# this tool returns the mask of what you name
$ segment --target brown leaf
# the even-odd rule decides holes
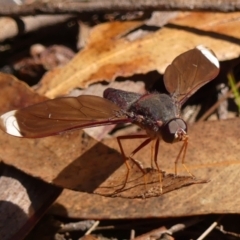
[[[119,76],[131,76],[137,73],[146,73],[150,71],[156,70],[163,74],[168,64],[178,55],[200,44],[203,44],[212,49],[220,60],[225,60],[234,58],[238,56],[240,52],[239,41],[240,34],[238,30],[240,25],[239,17],[240,13],[191,13],[187,12],[181,14],[164,27],[154,33],[150,33],[134,41],[130,41],[123,36],[128,32],[141,25],[141,22],[117,22],[107,23],[99,25],[93,29],[90,35],[89,41],[85,49],[77,54],[73,60],[55,74],[51,74],[49,78],[48,73],[39,86],[38,92],[52,98],[61,95],[68,93],[75,88],[85,88],[90,84],[94,83],[101,80],[112,81]]]
[[[18,79],[11,75],[0,73],[0,86],[1,92],[0,105],[0,109],[1,113],[7,112],[7,111],[24,107],[46,100],[48,98],[39,95],[34,92],[28,85],[20,81],[18,81]]]
[[[223,121],[205,122],[193,125],[189,131],[190,141],[187,156],[187,160],[188,166],[194,174],[198,177],[211,180],[209,183],[201,185],[194,185],[174,191],[156,198],[145,199],[141,201],[136,199],[128,200],[117,198],[113,199],[65,190],[63,194],[59,199],[57,203],[64,207],[70,217],[83,217],[96,218],[96,217],[119,218],[172,217],[216,213],[239,213],[240,209],[237,203],[237,197],[240,193],[239,175],[240,171],[239,142],[239,119],[232,119]],[[169,172],[173,167],[173,162],[177,152],[177,145],[168,145],[162,144],[160,151],[160,156],[159,163],[165,171],[169,166]],[[56,206],[52,209],[56,211],[60,209]],[[130,144],[127,142],[126,147]]]
[[[196,176],[210,180],[209,183],[201,185],[193,185],[189,187],[183,188],[158,197],[142,200],[134,199],[130,200],[117,198],[108,198],[65,190],[54,207],[52,211],[60,211],[60,214],[66,214],[70,217],[85,218],[85,217],[92,218],[100,217],[107,218],[137,218],[160,217],[168,217],[185,216],[216,213],[239,213],[240,209],[237,203],[237,197],[240,193],[239,175],[240,173],[239,140],[239,119],[235,119],[217,122],[207,122],[199,124],[195,124],[191,129],[190,134],[190,144],[187,155],[188,163],[191,163],[191,170]],[[174,160],[175,146],[168,145],[168,147],[161,148],[161,155],[160,164],[173,164],[172,160]],[[58,206],[59,205],[67,212],[62,212]]]
[[[0,137],[1,146],[0,153],[2,158],[5,163],[13,165],[27,173],[43,179],[48,182],[52,182],[59,186],[85,192],[93,193],[93,192],[104,195],[114,195],[115,190],[119,189],[122,185],[126,176],[126,168],[122,160],[117,141],[113,139],[109,139],[100,143],[89,137],[81,131],[76,131],[57,136],[40,139],[22,139],[13,137],[1,132]],[[227,182],[237,182],[237,178],[239,170],[238,165],[240,158],[238,153],[239,147],[238,141],[239,137],[238,124],[237,119],[225,121],[199,123],[190,127],[189,133],[190,137],[189,145],[186,157],[186,163],[189,169],[197,178],[197,180],[189,178],[183,179],[164,178],[163,185],[163,192],[167,192],[179,188],[178,195],[178,199],[185,199],[186,194],[196,196],[196,192],[204,191],[210,196],[217,197],[213,194],[212,189],[216,190],[216,186],[221,185],[221,194],[224,188],[224,195],[233,194],[232,188],[224,187]],[[141,172],[135,169],[133,164],[129,180],[138,179],[134,187],[135,193],[130,185],[125,186],[130,190],[118,194],[123,197],[141,197],[145,194],[146,197],[153,192],[152,196],[159,195],[154,185],[147,184],[147,194],[144,190],[144,179]],[[174,162],[182,144],[167,144],[162,142],[160,148],[159,167],[168,173],[174,172]],[[142,162],[145,168],[150,167],[150,147],[143,149],[135,158]],[[123,145],[126,155],[130,154],[141,142],[141,140],[134,141],[131,139],[123,141]],[[180,187],[194,183],[204,182],[204,179],[212,181],[206,184],[193,186],[186,188]],[[154,174],[149,174],[150,178],[158,187],[158,175],[155,171]],[[8,103],[15,102],[15,98],[11,98],[7,92],[7,88],[2,90],[8,97]],[[178,173],[187,175],[179,162],[178,167]],[[169,181],[173,181],[173,187],[168,189]],[[6,81],[3,73],[1,81]],[[16,87],[16,91],[12,96],[18,95]],[[231,148],[231,154],[228,152]],[[133,184],[130,180],[129,184]]]

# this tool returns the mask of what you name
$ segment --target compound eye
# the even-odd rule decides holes
[[[174,118],[174,120],[171,120],[164,125],[163,124],[162,131],[162,138],[165,142],[169,143],[173,143],[175,138],[175,134],[178,128],[178,124],[177,123]]]
[[[172,119],[168,122],[162,126],[161,130],[162,138],[165,142],[169,143],[173,143],[176,139],[176,132],[180,130],[181,129],[187,132],[187,126],[185,122],[182,119],[178,118],[174,118],[176,119]]]
[[[175,119],[176,123],[177,121],[178,127],[179,128],[183,130],[187,133],[187,126],[186,122],[182,119],[180,118]]]

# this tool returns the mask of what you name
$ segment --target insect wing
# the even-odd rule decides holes
[[[175,58],[171,64],[167,68],[164,75],[164,83],[167,90],[180,105],[181,105],[193,94],[206,83],[214,79],[218,75],[219,71],[219,62],[217,58],[213,52],[203,46],[199,46],[182,54]]]
[[[20,137],[35,138],[55,135],[68,130],[84,128],[117,123],[122,122],[128,122],[132,121],[124,115],[120,116],[121,110],[118,106],[106,99],[100,97],[87,95],[83,95],[78,97],[67,97],[50,100],[34,105],[18,110],[14,110],[6,113],[1,116],[0,127],[1,129],[11,135]]]

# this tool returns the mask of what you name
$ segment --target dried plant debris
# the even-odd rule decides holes
[[[200,184],[209,182],[210,180],[198,179],[189,175],[185,176],[171,174],[167,174],[164,172],[160,173],[154,169],[145,169],[147,172],[145,176],[137,177],[138,178],[131,177],[128,182],[125,188],[119,191],[117,190],[110,195],[105,195],[113,197],[134,198],[141,198],[146,199],[144,198],[158,197],[168,192],[176,190],[186,186],[189,186],[193,184]],[[104,196],[104,191],[102,191],[103,187],[98,189],[95,193],[99,194]],[[144,179],[146,179],[147,183],[144,182]],[[161,175],[159,179],[159,174]]]

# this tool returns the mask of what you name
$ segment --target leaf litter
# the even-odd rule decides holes
[[[154,191],[158,192],[158,174],[149,174],[153,178],[154,185],[149,184],[146,191],[142,173],[131,171],[132,177],[137,177],[140,190],[133,196],[141,196],[145,193],[145,199],[128,199],[133,197],[130,193],[120,198],[108,198],[91,193],[101,193],[103,187],[110,186],[110,190],[114,191],[115,179],[124,179],[126,170],[122,163],[115,141],[106,139],[100,144],[81,131],[77,133],[67,133],[60,136],[38,140],[14,139],[1,133],[2,149],[0,154],[4,161],[30,174],[60,186],[75,190],[76,191],[66,190],[52,209],[57,214],[61,213],[76,218],[130,218],[159,217],[188,216],[198,214],[221,213],[239,213],[237,205],[239,166],[238,148],[239,130],[237,119],[226,121],[196,124],[190,127],[190,141],[186,162],[191,172],[196,176],[198,181],[211,181],[206,184],[198,184],[183,188],[186,184],[185,179],[189,180],[186,175],[182,175],[181,163],[178,169],[181,183],[173,191],[156,198],[148,198]],[[153,34],[134,41],[132,46],[121,38],[126,32],[139,26],[140,22],[120,26],[121,23],[100,25],[94,29],[99,36],[103,34],[102,30],[108,29],[110,33],[117,26],[123,29],[116,33],[116,37],[111,44],[119,44],[120,48],[129,44],[130,58],[126,54],[122,57],[119,51],[108,52],[105,56],[109,56],[109,63],[99,64],[87,51],[89,46],[85,48],[86,53],[80,53],[79,60],[74,60],[64,68],[55,70],[49,73],[39,86],[38,92],[49,97],[55,97],[65,94],[78,87],[86,87],[93,83],[103,80],[113,81],[117,76],[130,76],[136,73],[145,73],[153,69],[163,73],[166,66],[177,54],[186,50],[185,41],[189,40],[188,49],[203,42],[217,53],[219,59],[224,60],[239,56],[239,47],[235,40],[239,37],[236,30],[239,26],[237,13],[226,14],[216,13],[182,13],[167,26]],[[6,99],[10,100],[1,104],[1,112],[29,105],[45,99],[46,98],[34,94],[28,95],[29,90],[17,86],[13,93],[6,92]],[[173,172],[175,159],[178,146],[162,144],[159,162],[162,169],[167,170],[163,181],[167,191],[168,183],[176,180],[169,173]],[[149,60],[142,52],[135,51],[140,47],[150,54],[154,62],[149,61],[149,64],[144,64],[138,59],[131,58],[131,52],[138,53],[142,56],[144,61]],[[136,157],[148,167],[150,153],[145,151]],[[88,64],[94,62],[91,68],[95,71],[86,73],[91,77],[86,77],[81,70]],[[114,59],[117,55],[123,61],[117,62],[117,68],[114,68]],[[136,143],[126,142],[126,149],[134,147]],[[186,26],[196,28],[201,31],[186,31]],[[19,85],[7,75],[3,75],[3,79],[10,79],[14,85]],[[94,165],[97,161],[86,162],[95,158],[102,164]],[[178,37],[179,44],[173,47],[173,42]],[[95,154],[90,154],[89,149],[97,150]],[[15,101],[11,100],[11,96],[19,96]],[[1,86],[10,84],[7,82],[1,81]],[[158,54],[151,53],[151,48]],[[204,32],[207,36],[199,36]],[[102,55],[96,55],[100,60]],[[102,173],[101,168],[108,173]],[[162,56],[170,57],[165,60]],[[88,54],[90,61],[86,61]],[[128,66],[132,61],[133,65]],[[97,64],[97,72],[95,68]],[[50,76],[49,80],[45,80]]]

